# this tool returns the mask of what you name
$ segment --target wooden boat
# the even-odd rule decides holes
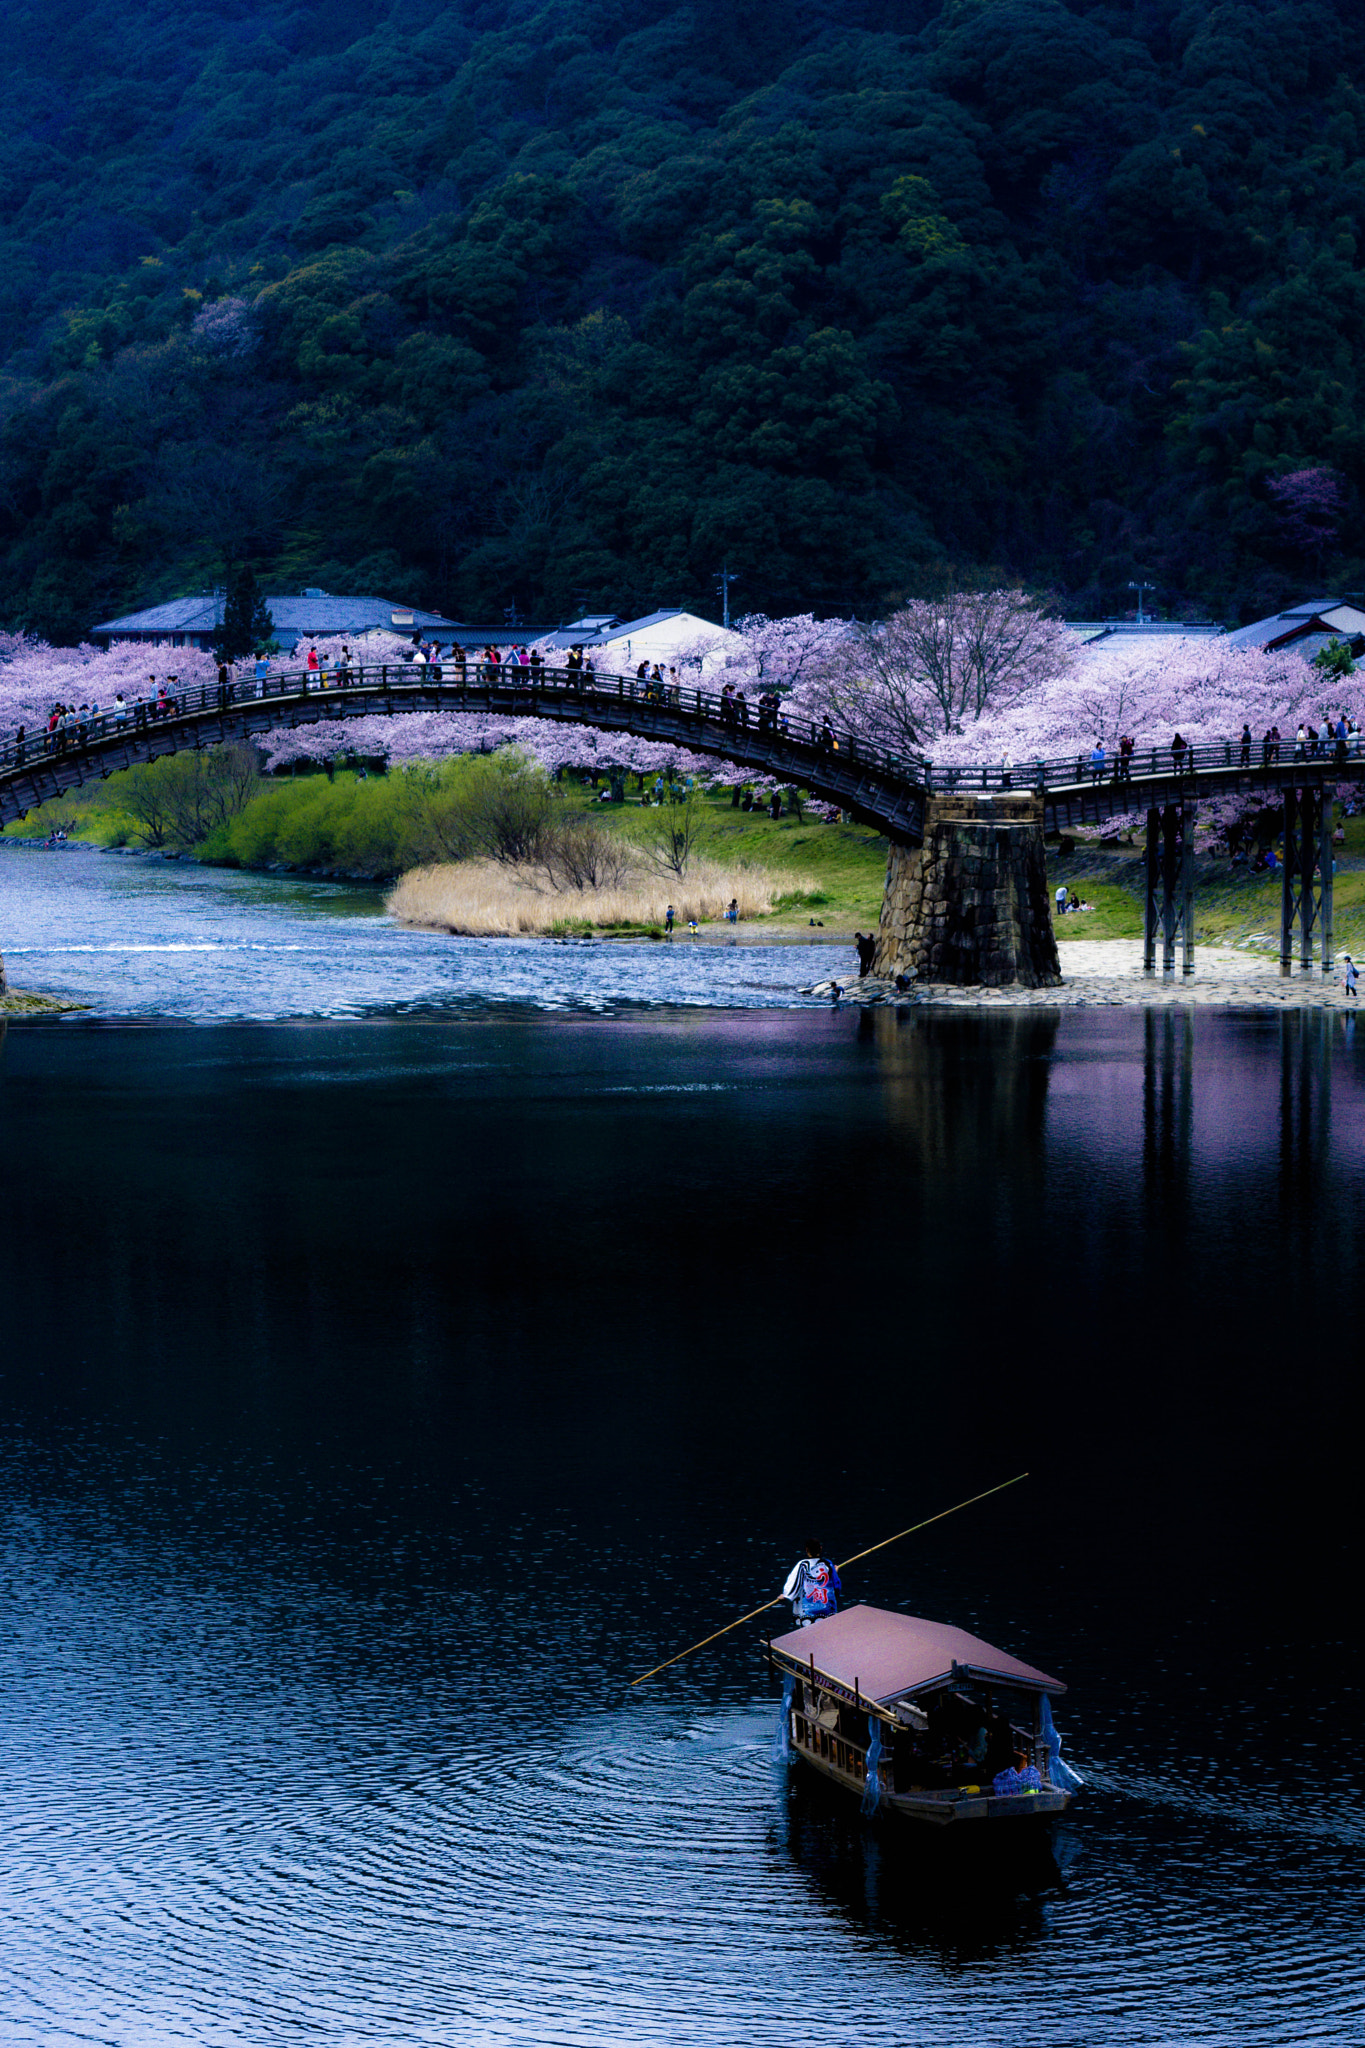
[[[875,1807],[940,1827],[958,1821],[1016,1821],[1060,1814],[1079,1780],[1061,1761],[1049,1701],[1067,1690],[1063,1683],[958,1628],[863,1604],[854,1606],[770,1640],[770,1663],[785,1676],[784,1709],[793,1756],[862,1799],[866,1810]]]

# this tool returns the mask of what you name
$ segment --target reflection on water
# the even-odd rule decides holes
[[[1365,1807],[1358,1745],[1353,1410],[1365,1074],[1346,1019],[1296,1014],[841,1015],[772,1011],[140,1030],[15,1025],[0,1057],[0,1136],[6,1160],[0,1614],[0,2041],[728,2044],[816,2037],[844,2048],[1352,2040],[1365,1987],[1358,1937]],[[629,1678],[776,1587],[810,1521],[839,1557],[1027,1465],[1028,1483],[855,1568],[851,1594],[961,1622],[1070,1680],[1057,1717],[1090,1787],[1052,1838],[923,1838],[771,1763],[776,1693],[748,1630],[636,1691]]]

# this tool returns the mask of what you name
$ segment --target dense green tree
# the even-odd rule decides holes
[[[259,591],[254,570],[249,563],[237,568],[230,578],[226,592],[222,626],[213,644],[213,651],[220,662],[235,662],[250,654],[262,652],[270,645],[273,632],[273,619],[264,597]]]
[[[482,619],[709,600],[724,557],[756,609],[883,609],[930,585],[944,563],[985,566],[1061,590],[1078,610],[1119,606],[1139,572],[1172,604],[1239,616],[1277,600],[1306,574],[1269,487],[1321,465],[1340,477],[1345,514],[1313,562],[1329,582],[1365,576],[1356,518],[1365,481],[1361,250],[1365,245],[1365,59],[1347,0],[842,0],[757,0],[740,15],[719,0],[479,0],[223,0],[212,12],[167,0],[151,11],[76,0],[61,10],[7,9],[0,20],[10,115],[0,153],[0,621],[71,639],[110,611],[212,580],[223,560],[253,561],[267,583],[369,586]]]

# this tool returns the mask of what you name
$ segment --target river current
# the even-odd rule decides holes
[[[812,926],[809,944],[762,946],[677,935],[671,940],[465,939],[403,927],[386,916],[381,888],[215,869],[155,857],[99,854],[82,846],[52,851],[0,844],[0,946],[13,981],[126,1017],[173,1017],[200,1022],[486,1010],[490,1003],[599,1013],[616,1005],[789,1006],[802,985],[857,969],[853,946],[831,947]]]
[[[842,2048],[1193,2048],[1365,2040],[1364,1827],[1355,1412],[1365,1156],[1365,1029],[1339,1013],[834,1011],[801,1002],[806,950],[619,948],[588,989],[567,979],[609,948],[477,948],[388,930],[370,895],[84,856],[0,854],[0,937],[14,980],[91,1001],[90,1016],[11,1024],[0,1049],[4,1337],[0,1360],[0,2043],[435,2044],[700,2048],[812,2038]],[[861,1815],[772,1758],[778,1703],[755,1624],[638,1689],[635,1675],[773,1592],[809,1532],[839,1557],[1025,1468],[1028,1480],[851,1570],[847,1594],[961,1623],[1069,1681],[1056,1718],[1087,1787],[1050,1838],[955,1842]],[[300,950],[266,971],[241,952],[293,932]],[[201,946],[216,927],[219,952],[110,952],[114,943]]]

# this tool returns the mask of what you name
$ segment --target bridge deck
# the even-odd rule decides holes
[[[713,693],[689,689],[651,694],[633,677],[604,678],[580,686],[559,671],[534,682],[524,669],[513,682],[487,680],[477,671],[467,682],[419,680],[411,667],[353,669],[348,679],[324,688],[302,676],[272,677],[262,686],[240,679],[229,685],[226,702],[215,684],[180,691],[172,713],[159,716],[148,706],[129,707],[122,719],[109,712],[49,743],[45,735],[0,745],[0,824],[25,815],[28,810],[92,779],[187,748],[256,740],[279,728],[335,723],[342,748],[346,723],[365,716],[449,712],[506,718],[532,717],[631,734],[751,767],[756,775],[804,788],[892,839],[913,844],[922,833],[924,789],[913,765],[872,744],[814,727],[807,737],[776,714],[738,717]]]
[[[1044,799],[1045,828],[1057,832],[1099,826],[1167,805],[1365,780],[1365,754],[1343,748],[1313,754],[1230,739],[1187,749],[1176,759],[1169,748],[1139,751],[1125,766],[1113,760],[1096,776],[1085,754],[1015,766],[945,767],[895,752],[850,732],[750,706],[743,717],[714,691],[647,685],[634,676],[577,676],[567,671],[473,667],[462,682],[447,666],[439,679],[407,664],[334,671],[324,687],[301,671],[267,678],[183,688],[167,715],[141,703],[50,737],[41,734],[0,744],[0,824],[86,782],[182,749],[260,739],[275,729],[321,723],[337,725],[340,747],[347,722],[366,716],[442,712],[575,723],[650,739],[748,767],[758,776],[803,787],[901,845],[921,839],[926,795],[1038,792]]]

